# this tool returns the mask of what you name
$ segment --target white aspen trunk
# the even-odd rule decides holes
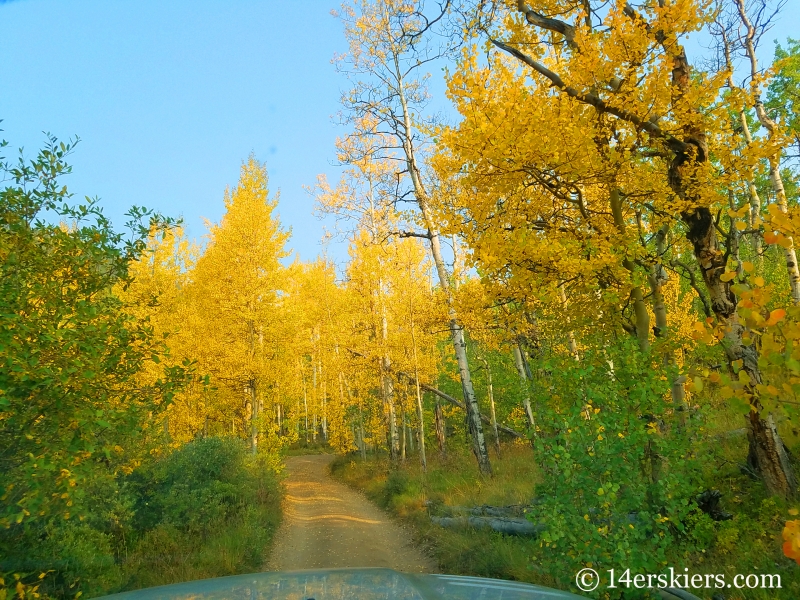
[[[301,361],[299,364],[302,384],[303,392],[304,417],[305,419],[305,439],[307,445],[308,443],[309,417],[308,406],[307,391],[305,379]]]
[[[416,394],[416,403],[418,422],[419,448],[420,460],[424,473],[427,469],[427,461],[425,448],[424,431],[423,406],[419,380],[417,348],[415,332],[415,327],[413,317],[413,300],[410,300],[411,314],[411,330],[414,367],[415,388]]]
[[[314,443],[316,443],[318,431],[317,411],[319,404],[318,390],[317,371],[317,364],[315,358],[315,354],[312,354],[312,380],[313,392],[312,396],[313,424],[313,429],[312,438]]]
[[[447,299],[447,309],[452,341],[457,362],[472,440],[472,449],[478,463],[481,474],[491,476],[492,472],[483,432],[478,403],[475,395],[466,353],[466,346],[463,329],[458,320],[443,258],[441,252],[440,237],[428,203],[428,198],[420,177],[420,172],[410,137],[406,136],[401,140],[415,196],[428,232],[431,250],[441,286]],[[411,123],[403,87],[403,78],[399,64],[395,55],[395,71],[399,98],[401,103],[403,124],[405,132],[411,132],[413,128]]]
[[[568,347],[570,352],[577,362],[580,360],[575,336],[571,327],[568,331]],[[564,284],[556,286],[558,287],[559,297],[566,314],[569,306],[567,297],[564,288]],[[568,326],[570,323],[569,316],[566,316],[566,322]]]
[[[322,424],[323,438],[326,443],[328,439],[327,422],[327,404],[326,397],[327,393],[326,382],[323,371],[323,366],[321,360],[319,365],[320,373],[320,377],[322,381]]]
[[[358,415],[359,421],[358,426],[360,443],[359,448],[361,454],[362,460],[366,460],[366,447],[363,417],[363,412],[360,394],[357,405],[358,407]],[[348,398],[352,404],[353,401],[351,389],[344,374],[340,372],[340,376],[346,390]]]
[[[763,247],[761,234],[758,230],[761,222],[761,200],[753,180],[749,179],[747,183],[750,197],[751,210],[750,211],[750,226],[754,231],[752,234],[752,241],[757,263],[757,272],[763,275]],[[748,146],[752,144],[752,137],[747,119],[744,111],[740,111],[739,115],[745,139]],[[728,80],[732,82],[732,77]]]
[[[663,286],[667,279],[666,272],[659,261],[652,268],[648,278],[651,290],[652,308],[656,323],[655,327],[656,337],[662,337],[668,334],[668,320],[666,306],[663,295]],[[680,421],[684,421],[685,409],[685,392],[684,385],[686,381],[686,376],[678,374],[671,384],[671,394],[674,410],[680,414]],[[659,258],[666,252],[666,225],[656,233],[656,248]],[[664,365],[668,367],[675,363],[674,351],[669,351],[664,354]]]
[[[644,353],[649,352],[650,344],[649,340],[650,326],[650,320],[648,311],[644,301],[644,296],[640,286],[633,286],[631,290],[631,297],[633,301],[635,325],[635,332],[639,345],[640,350]],[[624,235],[626,232],[626,226],[622,210],[622,203],[618,187],[613,187],[610,192],[610,203],[613,217],[617,228],[620,233]],[[635,265],[631,260],[627,258],[623,260],[623,265],[633,276],[635,271]]]
[[[491,419],[494,437],[496,451],[498,459],[501,458],[501,453],[499,435],[497,424],[494,398],[493,393],[493,386],[491,370],[488,360],[484,359],[483,362],[487,373],[488,395],[490,406]]]
[[[454,233],[451,237],[453,252],[453,286],[454,290],[457,290],[459,285],[460,277],[459,247],[458,246],[457,236]]]
[[[419,382],[419,370],[417,348],[415,328],[413,294],[409,294],[409,315],[412,344],[412,355],[414,363],[414,371],[417,415],[418,421],[418,432],[420,460],[423,472],[427,472],[427,460],[425,450],[423,409],[421,392]],[[411,281],[411,265],[409,262],[409,278]]]
[[[383,354],[381,361],[381,387],[388,423],[388,441],[390,456],[393,461],[397,460],[400,449],[400,443],[396,420],[396,413],[394,403],[394,386],[390,376],[391,360],[388,350],[388,324],[384,299],[383,280],[382,273],[379,273],[377,295],[381,321],[381,335]],[[369,187],[368,196],[371,233],[374,241],[378,238],[378,228],[375,212],[373,183],[372,178],[368,177]],[[378,266],[382,269],[383,265],[380,261]]]
[[[361,442],[361,446],[360,450],[361,452],[362,460],[366,461],[366,447],[364,427],[363,417],[363,413],[361,400],[359,395],[359,401],[358,405],[359,413],[359,429]]]
[[[401,461],[405,463],[406,455],[407,433],[407,424],[406,413],[404,409],[401,416],[402,418],[402,430],[401,453]]]
[[[408,424],[408,428],[407,433],[408,437],[409,449],[412,454],[415,450],[415,429],[412,424],[412,416],[409,414],[407,414]]]
[[[762,100],[759,84],[759,69],[753,39],[756,32],[745,11],[744,0],[736,0],[742,22],[746,26],[747,34],[744,39],[745,51],[750,63],[750,83],[755,111],[760,123],[768,131],[768,138],[771,142],[776,136],[778,126],[768,115]],[[782,153],[779,148],[776,155],[769,155],[770,179],[776,198],[776,203],[779,209],[784,215],[788,214],[788,204],[785,190],[780,171],[780,159]],[[783,249],[786,267],[789,279],[792,299],[795,304],[800,304],[800,272],[792,237],[786,236],[789,242],[789,246]]]
[[[256,390],[255,381],[251,380],[248,384],[248,390],[250,395],[251,409],[251,450],[254,455],[257,453],[258,437],[257,421],[258,413],[258,401],[256,395]]]
[[[381,293],[381,334],[383,343],[384,353],[381,363],[384,394],[384,399],[387,408],[390,448],[390,455],[393,460],[397,460],[400,449],[400,442],[396,419],[396,412],[394,400],[394,386],[390,375],[391,365],[391,360],[389,356],[387,347],[388,341],[388,321],[386,315],[385,307],[382,300],[382,290]]]
[[[530,390],[529,381],[520,342],[518,339],[513,349],[514,361],[520,378],[524,393],[523,405],[528,423],[531,428],[535,427],[535,422],[530,399]]]

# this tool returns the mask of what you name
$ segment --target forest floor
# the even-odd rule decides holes
[[[328,467],[334,455],[289,456],[286,461],[287,477],[284,482],[286,492],[284,500],[283,521],[275,536],[275,541],[265,570],[284,571],[304,569],[382,567],[411,572],[436,572],[436,563],[412,544],[410,532],[395,522],[360,493],[330,477]]]

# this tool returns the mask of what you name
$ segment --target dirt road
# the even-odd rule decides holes
[[[383,567],[409,572],[436,572],[435,563],[411,545],[409,533],[390,520],[388,516],[359,493],[332,479],[327,472],[327,467],[333,457],[329,455],[289,457],[286,464],[288,473],[284,511],[284,520],[275,537],[275,542],[265,570],[280,571],[321,568]]]

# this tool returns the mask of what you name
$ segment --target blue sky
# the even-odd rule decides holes
[[[75,172],[65,181],[77,197],[98,195],[106,213],[121,226],[124,213],[131,204],[145,205],[184,219],[191,237],[205,234],[202,218],[220,219],[224,188],[237,182],[240,164],[251,152],[267,163],[272,191],[281,188],[280,217],[294,232],[291,244],[307,260],[321,252],[322,223],[312,216],[313,200],[301,186],[314,184],[317,174],[325,171],[335,181],[334,143],[338,130],[331,117],[338,109],[339,92],[347,84],[330,63],[333,54],[347,49],[340,23],[329,12],[337,4],[329,0],[215,1],[22,0],[0,4],[0,128],[12,147],[24,146],[28,155],[36,152],[46,130],[63,139],[76,134],[82,139],[71,159]],[[347,256],[343,248],[331,248],[331,255]]]
[[[322,251],[323,222],[312,216],[313,200],[304,190],[323,171],[335,182],[339,170],[333,165],[335,137],[343,132],[330,117],[338,110],[339,93],[347,84],[330,63],[334,53],[347,50],[340,22],[329,14],[339,0],[136,0],[20,0],[0,3],[0,128],[13,149],[22,145],[31,156],[41,144],[45,130],[63,139],[77,134],[82,140],[73,156],[74,173],[66,182],[77,197],[99,196],[107,214],[121,227],[125,210],[133,204],[149,206],[169,215],[184,217],[189,236],[200,237],[206,231],[201,217],[220,220],[224,188],[237,182],[240,164],[251,152],[267,163],[272,190],[281,189],[279,212],[283,223],[294,230],[290,245],[307,261]],[[800,0],[791,0],[768,40],[797,36],[796,25],[800,20]],[[327,249],[337,262],[346,259],[346,246],[334,243]]]

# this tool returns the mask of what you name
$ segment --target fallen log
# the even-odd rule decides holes
[[[507,518],[510,517],[522,517],[526,511],[530,507],[522,505],[512,505],[499,507],[487,505],[480,506],[468,509],[470,514],[476,516],[483,516]]]
[[[419,387],[434,394],[446,401],[458,407],[462,410],[466,411],[466,405],[455,398],[428,384],[419,381]],[[527,436],[507,427],[497,424],[498,430],[517,438],[524,440]],[[405,377],[412,383],[418,382],[414,376],[403,371],[393,369],[389,366],[389,370],[394,372],[399,377]],[[480,416],[482,422],[492,425],[491,420],[486,416],[482,414]],[[347,349],[354,355],[366,359],[367,357],[361,353],[351,349]]]
[[[463,410],[467,410],[465,404],[459,401],[453,397],[429,385],[420,382],[420,387],[425,390],[430,392],[436,395],[450,403],[455,405]],[[514,430],[499,424],[497,426],[498,430],[520,439],[525,439],[526,436]],[[491,420],[486,416],[481,413],[480,417],[482,421],[492,426]],[[415,381],[413,377],[401,371],[397,371],[398,375],[402,375],[410,378],[413,383]]]
[[[519,505],[498,506],[484,505],[475,507],[463,506],[441,506],[437,508],[441,516],[465,515],[499,517],[503,518],[510,517],[523,517],[531,505]],[[435,506],[429,500],[426,504],[430,510]]]
[[[511,535],[525,537],[534,537],[546,529],[546,525],[533,523],[523,518],[510,518],[475,516],[467,517],[431,517],[431,522],[442,527],[455,529],[460,528],[489,529],[507,535]]]

